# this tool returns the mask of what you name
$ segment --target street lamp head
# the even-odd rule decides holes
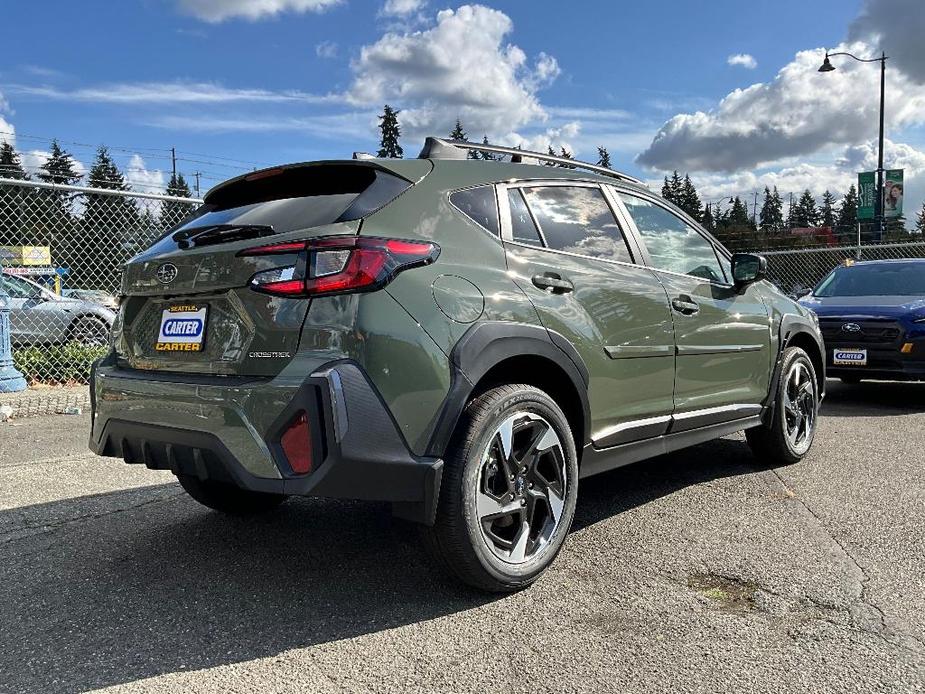
[[[824,61],[820,68],[818,68],[818,72],[830,72],[836,70],[835,66],[831,64],[828,54],[826,54]]]

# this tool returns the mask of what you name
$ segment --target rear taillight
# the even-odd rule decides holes
[[[312,471],[313,462],[311,438],[311,433],[306,412],[300,410],[289,424],[280,441],[281,446],[289,464],[295,474],[306,474]]]
[[[294,264],[258,272],[250,279],[250,287],[256,291],[280,296],[301,297],[372,291],[383,287],[402,271],[434,262],[440,253],[439,246],[431,242],[349,236],[332,236],[317,238],[302,242],[289,242],[255,247],[238,252],[239,256],[267,256],[287,254],[299,254]]]

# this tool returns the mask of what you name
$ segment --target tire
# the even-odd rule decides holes
[[[78,316],[71,324],[68,330],[68,339],[83,345],[96,346],[105,346],[109,341],[110,326],[98,318],[93,316]]]
[[[781,370],[774,401],[773,417],[769,424],[746,430],[746,438],[753,453],[760,463],[770,466],[795,464],[804,458],[810,449],[817,429],[819,401],[819,387],[812,361],[804,350],[798,347],[791,347],[786,349],[781,362]]]
[[[482,394],[467,404],[447,450],[435,525],[421,529],[425,546],[438,564],[447,572],[473,587],[490,592],[512,592],[529,586],[551,564],[562,547],[574,517],[578,483],[577,453],[569,424],[560,407],[546,393],[528,385],[502,385]]]
[[[214,510],[233,515],[246,515],[257,514],[269,511],[277,507],[288,498],[286,495],[248,491],[232,485],[210,480],[202,480],[192,475],[178,474],[177,478],[184,490],[197,502]]]

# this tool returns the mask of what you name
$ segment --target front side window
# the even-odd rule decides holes
[[[487,185],[451,193],[450,198],[452,204],[472,220],[495,235],[500,236],[497,205],[493,186]]]
[[[2,279],[4,288],[11,298],[27,299],[36,297],[41,295],[40,289],[33,285],[18,278],[3,273]]]
[[[595,187],[543,186],[522,189],[525,198],[539,225],[547,246],[553,249],[592,257],[625,262],[633,262],[622,233],[601,190]]]
[[[620,198],[626,206],[647,248],[653,264],[658,269],[689,275],[716,282],[726,282],[725,277],[712,243],[686,222],[663,207],[634,195],[618,192]]]

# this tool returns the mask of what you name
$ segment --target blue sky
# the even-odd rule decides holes
[[[857,19],[865,11],[875,17],[898,10],[914,22],[925,21],[919,0],[836,0],[756,2],[556,2],[496,1],[476,7],[416,0],[97,0],[72,3],[9,2],[3,13],[8,27],[0,70],[0,129],[25,155],[26,164],[38,165],[51,137],[59,137],[77,158],[89,165],[96,144],[109,144],[139,189],[162,185],[171,147],[177,147],[182,173],[203,172],[203,189],[248,167],[285,161],[343,157],[376,147],[375,115],[386,101],[403,110],[405,156],[416,154],[426,132],[446,133],[458,115],[472,137],[537,147],[565,145],[584,158],[595,159],[597,144],[608,146],[615,166],[653,180],[672,167],[691,172],[709,198],[777,183],[784,190],[839,188],[870,161],[870,142],[876,135],[876,68],[844,64],[832,75],[817,75],[801,52],[843,45],[867,52],[887,38],[903,52],[905,36],[886,36],[893,23]],[[890,155],[917,179],[925,168],[925,106],[915,94],[925,80],[913,48],[896,65],[899,108],[890,116]]]

